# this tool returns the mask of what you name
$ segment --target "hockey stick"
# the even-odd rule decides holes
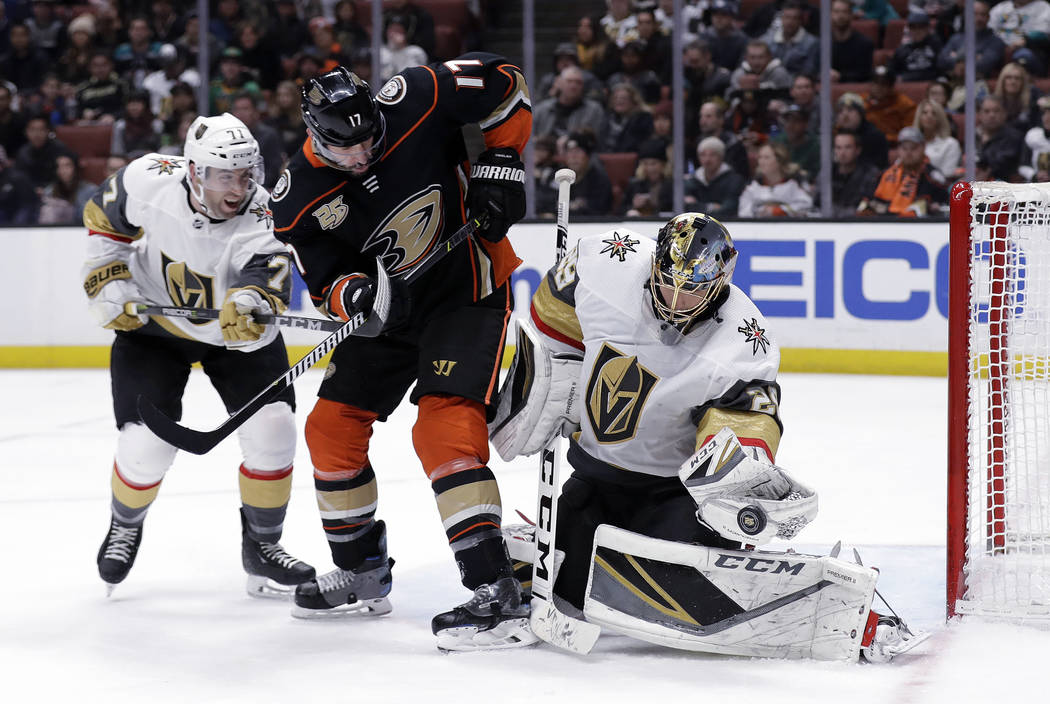
[[[338,325],[338,329],[326,338],[290,368],[261,391],[243,407],[234,412],[218,427],[209,431],[199,431],[180,425],[165,415],[146,397],[138,395],[137,406],[141,420],[153,433],[166,442],[178,448],[194,454],[205,454],[231,434],[260,409],[293,383],[293,381],[314,365],[340,343],[366,323],[367,319],[363,313],[359,313],[346,322]],[[483,222],[480,218],[474,218],[436,248],[420,263],[402,278],[407,284],[424,273],[464,241],[475,234]]]
[[[559,434],[542,449],[538,486],[538,502],[536,516],[536,550],[533,569],[530,627],[539,638],[562,649],[581,654],[589,653],[600,634],[600,627],[565,614],[555,606],[553,593],[555,540],[557,521],[557,500],[561,485],[559,480],[561,439]],[[567,248],[567,228],[570,185],[575,181],[575,173],[569,169],[559,169],[554,177],[558,187],[556,238],[556,264],[564,259]]]
[[[164,306],[153,306],[142,304],[129,303],[125,307],[125,312],[131,315],[157,315],[195,320],[213,320],[218,319],[221,311],[216,309]],[[261,314],[252,314],[252,318],[255,322],[267,325],[275,325],[284,327],[334,332],[340,329],[344,323],[332,320],[300,316]]]

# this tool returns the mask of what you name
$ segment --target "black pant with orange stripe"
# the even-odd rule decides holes
[[[370,338],[351,338],[337,346],[318,394],[320,398],[307,423],[306,438],[315,469],[315,485],[322,520],[336,565],[351,570],[369,556],[363,539],[370,535],[376,510],[376,475],[382,476],[382,468],[373,469],[367,455],[372,423],[385,419],[395,410],[412,384],[416,383],[410,399],[420,407],[413,431],[413,445],[433,488],[444,528],[459,565],[464,584],[472,588],[509,574],[509,562],[500,536],[501,504],[495,478],[487,465],[489,455],[486,419],[495,394],[511,308],[510,286],[506,284],[476,303],[442,311],[397,334]]]

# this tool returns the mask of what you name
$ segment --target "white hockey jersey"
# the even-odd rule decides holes
[[[90,300],[111,276],[130,278],[145,304],[206,308],[221,308],[228,289],[249,286],[259,288],[266,298],[288,304],[291,282],[290,259],[282,244],[274,238],[268,192],[259,186],[237,216],[226,220],[214,220],[195,211],[190,204],[184,158],[153,153],[135,160],[104,181],[84,209],[84,223],[88,230],[87,260],[84,267],[85,290]],[[164,332],[151,325],[146,331],[172,335],[219,346],[224,345],[219,322],[151,316]]]
[[[568,458],[577,471],[594,474],[611,481],[631,481],[627,472],[663,477],[676,477],[679,467],[695,450],[697,445],[726,425],[734,429],[743,443],[762,448],[772,460],[780,438],[778,369],[780,350],[767,332],[765,319],[751,300],[735,286],[714,317],[700,323],[673,344],[667,325],[653,313],[648,285],[655,240],[622,228],[602,234],[583,238],[560,264],[548,273],[533,299],[531,315],[538,329],[548,337],[553,347],[568,346],[584,352],[580,383],[582,395],[581,428],[573,437]]]

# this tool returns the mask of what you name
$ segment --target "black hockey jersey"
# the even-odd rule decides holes
[[[464,201],[469,171],[462,126],[475,123],[481,127],[487,148],[510,147],[521,153],[531,131],[531,106],[528,90],[520,69],[498,56],[485,53],[470,53],[447,62],[409,68],[390,79],[376,95],[386,121],[384,153],[362,178],[327,166],[314,153],[310,138],[291,160],[275,186],[271,198],[275,236],[289,246],[316,306],[322,306],[326,291],[340,275],[356,272],[375,274],[377,256],[391,275],[407,272],[466,222]],[[411,284],[414,315],[427,315],[445,306],[457,306],[481,299],[506,281],[520,262],[507,239],[495,244],[470,239]]]

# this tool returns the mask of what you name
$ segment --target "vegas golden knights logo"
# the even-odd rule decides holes
[[[432,248],[442,223],[441,193],[439,185],[432,185],[423,191],[411,196],[394,209],[391,215],[368,238],[362,248],[365,252],[374,248],[391,276],[412,267]]]
[[[639,363],[635,356],[627,356],[607,343],[603,343],[593,366],[587,388],[587,414],[598,443],[617,443],[629,440],[636,434],[639,418],[649,395],[659,378]]]
[[[172,302],[177,306],[214,309],[213,277],[200,275],[190,269],[185,262],[175,262],[162,252],[161,261],[167,288]],[[200,325],[209,323],[209,320],[197,320],[186,318],[190,322]]]

